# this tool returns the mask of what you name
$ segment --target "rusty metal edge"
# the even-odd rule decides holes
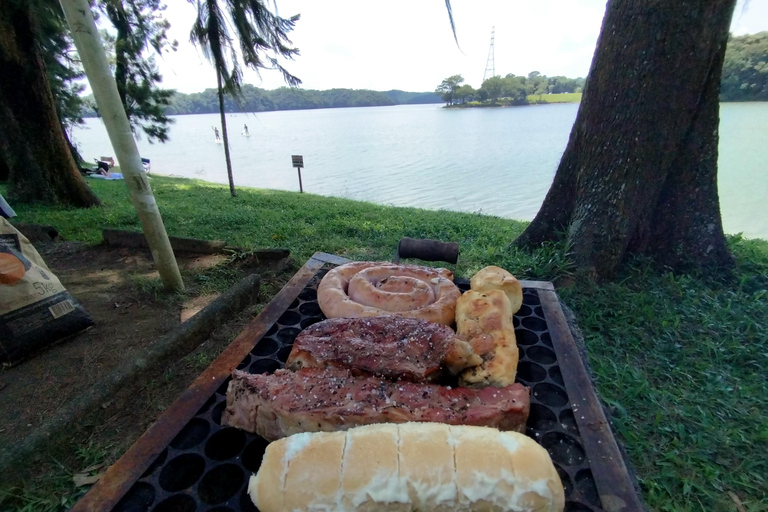
[[[604,414],[597,395],[579,353],[562,310],[558,296],[553,290],[539,290],[539,297],[557,357],[559,366],[579,430],[603,509],[607,512],[641,512],[645,510],[636,492],[610,426]],[[577,413],[584,408],[584,414]]]
[[[554,286],[552,282],[546,281],[539,281],[523,280],[519,281],[523,289],[527,288],[546,291],[554,291]]]
[[[327,263],[333,263],[338,257],[329,258],[326,253],[315,253],[270,302],[238,335],[221,354],[161,415],[86,494],[76,503],[70,512],[87,512],[113,509],[133,484],[137,481],[152,462],[168,445],[182,428],[199,410],[295,299],[321,267]]]
[[[523,288],[550,291],[554,291],[554,286],[552,282],[546,281],[522,280],[518,280]],[[320,252],[316,252],[313,257],[328,263],[336,265],[341,265],[350,262],[352,260],[337,256],[332,254]]]

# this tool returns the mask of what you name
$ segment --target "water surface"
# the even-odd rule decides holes
[[[438,105],[419,105],[227,114],[235,185],[298,191],[297,171],[291,167],[291,154],[304,155],[303,184],[305,192],[369,201],[390,205],[475,212],[522,220],[533,219],[549,187],[568,138],[579,105],[565,104],[491,109],[444,110]],[[722,213],[726,233],[744,232],[745,236],[768,238],[768,103],[727,103],[721,105],[719,180]],[[168,144],[150,144],[142,139],[138,145],[143,156],[151,159],[153,173],[197,178],[227,184],[223,145],[215,143],[212,126],[220,127],[218,114],[176,116]],[[101,120],[88,118],[85,129],[77,129],[74,135],[84,157],[89,158],[113,154]],[[244,123],[248,125],[251,137],[241,136]]]

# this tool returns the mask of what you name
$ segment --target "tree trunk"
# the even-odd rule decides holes
[[[7,155],[7,150],[4,146],[4,138],[0,135],[0,183],[6,182],[9,178],[10,172]]]
[[[736,0],[661,0],[653,3],[640,0],[610,0],[578,113],[567,146],[550,189],[539,212],[515,244],[530,247],[566,236],[577,266],[599,280],[610,278],[628,254],[646,254],[673,268],[730,266],[732,262],[722,229],[717,184],[719,86],[731,17]]]
[[[56,110],[41,53],[35,35],[35,23],[30,5],[26,2],[4,2],[0,12],[0,70],[0,135],[3,139],[4,155],[9,171],[8,198],[21,202],[61,203],[81,207],[87,207],[101,204],[83,179],[70,152]]]
[[[227,126],[226,122],[222,84],[220,71],[217,69],[218,96],[220,113],[222,128],[222,135],[225,153],[225,157],[230,188],[232,197],[236,197],[236,192],[233,179],[233,175],[230,155],[229,148]]]

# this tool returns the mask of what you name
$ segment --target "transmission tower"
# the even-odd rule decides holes
[[[489,52],[483,79],[483,83],[487,78],[495,76],[494,46],[495,30],[495,25],[492,29]],[[488,75],[490,71],[490,76]]]

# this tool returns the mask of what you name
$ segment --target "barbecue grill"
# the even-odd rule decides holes
[[[220,425],[230,373],[236,368],[255,373],[271,372],[283,366],[297,334],[306,327],[324,319],[317,302],[317,286],[329,268],[350,261],[330,254],[316,253],[229,346],[107,472],[103,478],[76,504],[72,511],[109,510],[123,512],[229,512],[257,510],[246,493],[249,475],[258,470],[267,442],[257,435]],[[520,353],[517,381],[531,388],[531,409],[526,433],[548,450],[564,485],[567,512],[644,510],[571,334],[552,284],[538,281],[521,281],[523,288],[523,305],[513,319]],[[469,289],[469,281],[456,278],[455,282],[462,291]]]

